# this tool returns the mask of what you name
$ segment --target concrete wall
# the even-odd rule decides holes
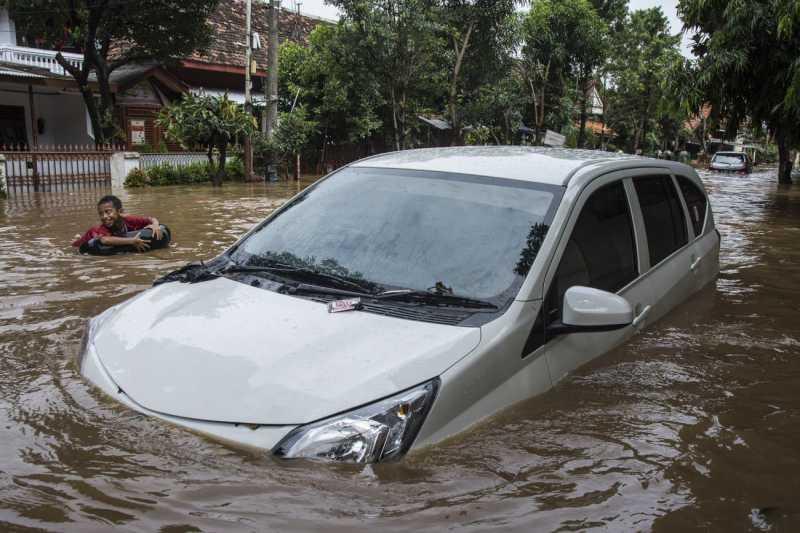
[[[34,106],[38,117],[44,118],[44,133],[39,134],[38,145],[75,144],[84,145],[93,143],[93,139],[88,135],[85,105],[80,95],[60,92],[55,89],[40,87],[34,87]],[[32,128],[27,87],[24,83],[14,84],[3,82],[0,86],[0,103],[4,105],[24,107],[28,142],[32,144]]]
[[[2,154],[0,154],[0,198],[6,197],[7,193],[7,187],[5,161],[5,156]]]
[[[112,155],[110,164],[111,174],[111,183],[113,191],[117,191],[124,190],[124,180],[131,171],[139,168],[140,162],[140,154],[136,152],[116,152]]]
[[[0,45],[5,44],[17,45],[16,39],[15,26],[13,21],[9,17],[6,9],[0,8]]]

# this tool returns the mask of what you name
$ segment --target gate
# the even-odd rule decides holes
[[[0,145],[0,154],[5,156],[5,165],[8,194],[44,191],[55,192],[92,188],[109,187],[111,183],[111,156],[115,150],[112,145],[94,146],[59,145],[61,146],[41,146],[30,149],[26,147],[19,149]]]

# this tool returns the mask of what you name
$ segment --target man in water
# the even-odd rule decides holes
[[[107,195],[100,199],[97,205],[97,210],[101,224],[90,228],[83,236],[77,234],[71,246],[80,247],[96,239],[105,246],[131,246],[137,251],[142,252],[147,250],[151,247],[148,241],[140,238],[138,233],[131,237],[127,236],[127,232],[133,232],[148,228],[152,229],[154,239],[160,240],[162,236],[162,231],[158,220],[154,217],[145,217],[123,214],[122,203],[119,198],[113,195]]]

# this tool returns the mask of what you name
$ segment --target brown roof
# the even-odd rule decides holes
[[[246,5],[245,0],[222,0],[216,11],[209,19],[214,34],[211,44],[204,53],[195,52],[186,59],[191,61],[244,68]],[[280,39],[281,43],[287,39],[307,45],[309,33],[323,20],[300,15],[281,8],[278,21]],[[264,69],[266,64],[268,41],[268,14],[269,8],[265,0],[253,0],[252,5],[252,29],[259,34],[262,48],[254,51],[253,57],[257,61],[259,69]]]

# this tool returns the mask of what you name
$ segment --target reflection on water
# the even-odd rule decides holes
[[[94,223],[97,192],[29,196],[0,203],[0,531],[15,526],[62,531],[100,531],[116,525],[135,530],[193,531],[311,530],[322,525],[334,530],[468,527],[520,530],[584,530],[589,529],[686,531],[797,530],[800,526],[800,452],[800,321],[800,281],[795,267],[800,263],[800,188],[778,188],[772,171],[746,176],[704,175],[723,240],[719,281],[623,347],[580,370],[550,393],[511,409],[458,438],[394,464],[362,467],[274,463],[270,458],[237,450],[133,413],[98,395],[78,376],[72,362],[85,319],[149,286],[153,279],[193,259],[213,257],[305,184],[241,185],[133,190],[121,196],[127,212],[154,215],[174,229],[174,246],[143,255],[80,258],[68,247],[70,237]]]

